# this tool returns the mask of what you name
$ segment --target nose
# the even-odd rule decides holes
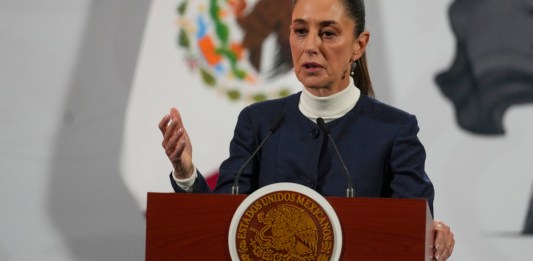
[[[304,42],[304,53],[311,55],[312,54],[317,54],[320,43],[320,38],[318,35],[314,34],[309,34],[306,38]]]

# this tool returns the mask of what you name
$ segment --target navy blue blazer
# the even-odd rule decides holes
[[[230,193],[236,173],[264,138],[273,124],[281,114],[285,115],[285,120],[243,172],[239,182],[240,193],[248,194],[263,186],[279,182],[294,182],[310,187],[325,196],[345,196],[347,180],[342,167],[328,138],[322,132],[317,135],[318,126],[300,112],[298,105],[301,92],[284,98],[252,104],[241,111],[230,146],[230,157],[222,163],[215,193]],[[417,136],[419,130],[416,117],[400,110],[387,105],[362,94],[355,107],[344,116],[327,124],[352,178],[356,197],[426,198],[433,213],[434,187],[425,172],[425,150]],[[200,172],[195,183],[194,192],[211,192]],[[171,177],[172,186],[177,193],[183,191]]]

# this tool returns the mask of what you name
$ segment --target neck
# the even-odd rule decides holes
[[[351,82],[343,90],[326,96],[318,96],[307,88],[304,89],[300,97],[299,110],[307,117],[314,122],[317,118],[321,117],[327,122],[334,120],[343,116],[353,108],[357,102],[360,96],[360,91]]]
[[[330,86],[322,87],[305,87],[304,85],[304,89],[314,96],[319,97],[328,97],[336,94],[336,93],[344,91],[346,88],[352,85],[351,82],[349,75],[348,77],[344,77],[340,83],[341,88],[337,89]]]

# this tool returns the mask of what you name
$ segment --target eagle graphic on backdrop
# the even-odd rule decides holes
[[[289,27],[291,23],[291,3],[287,0],[182,0],[177,9],[178,17],[178,46],[186,52],[185,59],[192,73],[198,72],[205,86],[217,91],[233,101],[241,100],[247,103],[286,96],[293,92],[287,82],[279,79],[292,78],[292,60],[289,39]]]
[[[267,72],[269,77],[277,76],[290,70],[293,66],[291,57],[291,53],[289,41],[289,27],[291,23],[291,9],[287,0],[263,0],[258,2],[249,14],[245,14],[246,1],[242,0],[231,1],[234,8],[239,26],[243,29],[244,35],[242,42],[243,47],[250,51],[249,59],[254,68],[258,71],[261,71],[261,58],[263,42],[270,34],[275,34],[278,47],[275,57],[274,65],[270,72]]]
[[[462,128],[475,134],[492,135],[504,135],[503,117],[506,110],[513,105],[533,102],[533,0],[483,0],[477,1],[457,0],[451,4],[449,12],[452,28],[456,38],[456,55],[452,65],[448,70],[439,74],[436,80],[442,92],[454,105],[458,124]],[[532,197],[523,233],[533,234],[533,198]]]

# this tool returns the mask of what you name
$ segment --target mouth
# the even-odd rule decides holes
[[[325,67],[317,63],[311,62],[307,62],[302,64],[303,71],[308,74],[310,74],[314,75],[319,73],[319,72]]]
[[[319,69],[324,67],[323,66],[317,63],[311,62],[307,63],[303,63],[302,66],[302,67],[306,69],[311,69],[311,70],[315,69]]]

